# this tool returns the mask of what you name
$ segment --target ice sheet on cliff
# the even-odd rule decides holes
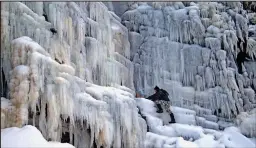
[[[50,113],[47,118],[49,123],[40,122],[40,127],[45,137],[60,139],[60,133],[66,129],[57,129],[62,121],[55,117],[61,115],[65,119],[74,113],[70,121],[92,119],[88,123],[97,134],[95,136],[101,137],[113,133],[114,127],[120,127],[123,122],[128,120],[115,118],[112,122],[112,116],[124,117],[123,113],[116,113],[127,110],[123,109],[112,110],[116,107],[120,108],[130,106],[132,102],[112,101],[113,96],[104,95],[105,101],[100,97],[95,101],[94,92],[96,88],[90,88],[90,83],[85,84],[79,78],[73,77],[74,69],[77,76],[89,82],[103,83],[110,82],[122,83],[129,78],[129,82],[125,84],[131,88],[133,74],[132,64],[126,56],[129,56],[129,43],[126,37],[128,30],[124,27],[120,27],[119,19],[115,22],[116,16],[110,17],[108,11],[102,3],[79,3],[74,2],[66,3],[25,3],[19,2],[11,3],[3,2],[3,12],[3,37],[4,49],[9,49],[10,40],[18,36],[25,35],[33,38],[50,53],[47,64],[41,64],[48,54],[38,48],[31,63],[32,74],[31,78],[33,82],[29,87],[34,88],[29,95],[26,95],[28,90],[27,65],[20,65],[14,68],[7,62],[3,68],[9,78],[9,67],[12,71],[11,84],[12,88],[11,92],[14,104],[4,110],[10,116],[16,112],[23,114],[17,117],[18,124],[26,123],[27,106],[19,102],[29,101],[33,111],[37,104],[42,111],[40,121],[44,121],[46,114],[44,114],[46,105],[50,108]],[[203,2],[186,4],[181,2],[157,3],[152,7],[139,2],[132,4],[132,10],[128,9],[126,18],[122,19],[129,31],[132,31],[135,38],[130,40],[135,52],[133,53],[136,57],[132,57],[136,66],[134,83],[138,83],[136,88],[144,90],[147,94],[155,83],[159,83],[170,90],[172,97],[178,101],[181,107],[190,106],[193,102],[212,111],[221,109],[222,113],[218,116],[230,117],[232,110],[237,116],[236,107],[240,112],[255,108],[255,104],[251,104],[256,100],[255,94],[250,87],[256,88],[256,81],[255,62],[250,62],[244,64],[245,75],[237,75],[234,58],[239,50],[237,46],[237,40],[247,38],[246,13],[242,8],[240,2],[221,3],[215,2]],[[185,124],[199,124],[205,128],[218,128],[218,126],[231,126],[223,121],[216,123],[216,116],[210,116],[196,117],[185,110],[186,114],[176,114],[177,122]],[[250,136],[255,135],[255,114],[242,115],[240,124],[242,134]],[[79,129],[82,125],[75,123],[75,128],[69,127],[70,133],[74,132],[78,135],[82,135],[80,141],[75,138],[76,145],[85,145],[81,141],[87,144],[92,142],[83,141],[89,134]],[[255,55],[255,42],[249,37],[248,46],[249,55]],[[157,121],[150,127],[164,123],[156,116],[148,116],[150,121]],[[57,28],[58,34],[53,38],[48,29],[52,25]],[[155,132],[161,133],[167,129],[158,125]],[[4,60],[8,59],[12,50],[5,50]],[[107,66],[102,62],[109,54],[115,56],[108,59]],[[105,142],[107,146],[111,140],[115,140],[114,136],[109,136]],[[169,128],[165,135],[173,135],[174,128]],[[44,92],[46,93],[41,102],[36,99]],[[44,21],[43,12],[49,16],[49,22]],[[58,64],[54,59],[63,60],[66,64]],[[106,131],[98,132],[103,125],[107,126]],[[121,139],[116,139],[115,146],[119,146]],[[91,104],[80,110],[78,106],[84,106],[84,104]],[[196,107],[197,115],[201,114],[201,109]],[[115,104],[110,107],[103,102],[109,102],[106,104]],[[18,110],[14,110],[18,105],[22,105]],[[100,118],[90,118],[96,114]],[[107,119],[107,123],[97,123]],[[71,98],[78,100],[70,103]],[[198,44],[207,48],[189,44]],[[15,52],[22,56],[24,52]],[[86,115],[83,111],[92,111]],[[184,129],[189,128],[181,126],[175,126]],[[56,108],[60,103],[63,108]],[[101,112],[93,111],[100,108]],[[106,78],[106,72],[111,76]],[[124,125],[128,130],[130,125]],[[56,131],[50,134],[46,131]],[[24,62],[24,58],[17,61]],[[66,93],[69,89],[73,93]],[[182,87],[187,84],[190,87]],[[186,138],[178,140],[182,142]],[[192,143],[186,143],[182,147]],[[116,137],[122,134],[117,133]],[[171,147],[165,144],[164,147]],[[109,21],[109,17],[114,20]],[[121,37],[125,40],[120,41]],[[113,125],[117,120],[117,124]]]
[[[248,11],[243,8],[243,2],[178,2],[150,2],[146,3],[134,2],[133,4],[127,5],[128,9],[122,15],[122,21],[129,31],[129,38],[131,45],[131,59],[134,64],[134,83],[136,90],[142,91],[142,95],[147,95],[152,93],[152,88],[156,85],[167,90],[173,99],[171,101],[177,106],[186,108],[195,104],[205,108],[209,109],[213,112],[219,109],[223,111],[216,115],[228,119],[239,114],[239,112],[248,111],[255,107],[254,101],[256,97],[249,94],[244,93],[244,89],[256,88],[252,84],[256,80],[255,61],[248,62],[244,64],[242,75],[238,74],[237,58],[237,54],[246,47],[247,54],[252,58],[256,51],[255,37],[252,36],[255,31],[255,27],[248,23]],[[187,92],[185,87],[194,89]]]

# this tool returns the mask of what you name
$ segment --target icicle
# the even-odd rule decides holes
[[[205,41],[206,47],[214,50],[220,50],[221,48],[221,43],[219,39],[217,38],[216,38],[209,37],[205,38]]]
[[[253,60],[255,56],[256,58],[256,41],[251,38],[249,38],[247,42],[247,50],[246,50],[249,56],[250,56]]]
[[[28,67],[24,65],[20,65],[20,66],[15,67],[12,72],[12,74],[10,86],[10,98],[12,103],[16,108],[17,111],[21,111],[19,112],[21,113],[17,114],[16,120],[15,122],[18,127],[20,127],[27,122],[28,118],[26,114],[27,110],[26,105],[27,105],[29,100],[28,96],[29,88],[29,83],[28,79],[29,73],[29,67]],[[24,112],[26,113],[23,113]]]

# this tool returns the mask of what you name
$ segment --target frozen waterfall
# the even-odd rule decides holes
[[[177,147],[203,147],[206,143],[213,147],[231,147],[242,146],[245,142],[249,148],[254,145],[256,134],[255,120],[256,96],[256,23],[255,2],[1,2],[1,57],[0,91],[1,95],[1,129],[9,142],[8,133],[12,136],[16,133],[35,133],[41,144],[50,147],[53,142],[48,143],[44,140],[51,141],[68,142],[76,147],[134,147],[164,148]],[[155,84],[168,91],[171,104],[171,109],[175,116],[177,123],[172,125],[166,125],[169,116],[157,114],[153,102],[144,98],[152,94]],[[138,92],[143,98],[134,98]],[[142,114],[138,114],[138,107]]]

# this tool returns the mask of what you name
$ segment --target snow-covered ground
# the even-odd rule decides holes
[[[195,111],[183,108],[177,107],[170,107],[173,112],[177,123],[173,124],[168,124],[168,121],[170,121],[170,118],[165,118],[168,116],[166,112],[158,115],[155,111],[156,109],[153,102],[149,100],[142,98],[136,98],[137,103],[143,115],[146,116],[147,123],[149,126],[149,132],[146,133],[145,147],[150,148],[169,148],[173,147],[184,148],[190,147],[201,148],[209,147],[210,148],[223,148],[227,147],[238,148],[252,148],[256,147],[254,138],[248,138],[243,135],[239,127],[231,126],[234,124],[229,124],[229,127],[225,128],[224,130],[220,130],[214,126],[209,126],[206,128],[198,125],[203,123],[197,120],[193,124],[191,120],[195,120],[197,118],[204,118],[197,115]],[[218,123],[204,119],[204,122],[219,126]],[[223,124],[226,122],[221,122],[219,123]]]
[[[45,140],[41,133],[36,127],[29,125],[23,127],[22,128],[14,127],[9,128],[1,129],[1,147],[5,148],[9,147],[9,148],[13,147],[11,148],[17,147],[15,148],[21,147],[25,148],[34,147],[32,148],[38,147],[42,147],[47,148],[45,147],[51,148],[55,147],[64,148],[76,148],[70,144],[66,143],[62,143],[51,141],[49,142]]]

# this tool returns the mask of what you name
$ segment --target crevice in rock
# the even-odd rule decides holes
[[[250,59],[250,58],[247,54],[246,52],[242,51],[238,53],[236,60],[238,68],[238,73],[242,74],[243,73],[242,69],[242,65],[245,61],[249,61]]]
[[[218,114],[221,114],[222,111],[219,107],[218,112]]]
[[[61,143],[70,143],[70,133],[68,132],[63,133],[65,132],[62,133]]]
[[[54,28],[50,28],[50,30],[53,34],[53,35],[57,33],[57,30]]]
[[[7,94],[8,88],[7,81],[2,67],[1,69],[1,83],[0,81],[1,85],[0,87],[1,89],[1,97],[3,97],[7,98]]]

